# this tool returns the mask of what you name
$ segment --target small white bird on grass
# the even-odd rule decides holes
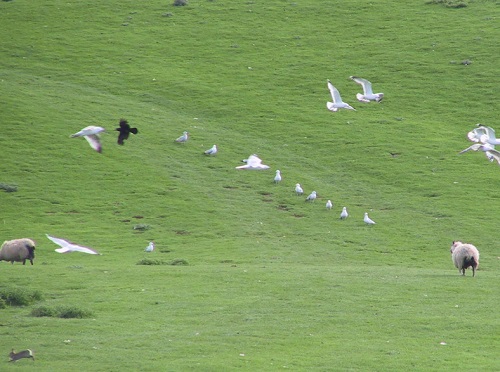
[[[281,182],[282,179],[280,170],[276,170],[276,174],[274,178],[274,182],[277,183]]]
[[[204,152],[205,155],[215,155],[218,151],[217,147],[218,146],[214,145],[212,147]]]
[[[92,148],[96,151],[100,153],[102,152],[102,147],[101,145],[99,133],[106,131],[104,128],[96,126],[87,126],[78,132],[70,136],[71,138],[80,137],[84,137]]]
[[[184,130],[183,135],[182,135],[175,140],[175,142],[182,143],[188,142],[187,141],[189,137],[189,134],[186,130],[185,132]]]
[[[153,241],[152,240],[146,248],[145,247],[145,252],[151,252],[155,249],[155,245]]]
[[[305,201],[308,202],[306,201],[314,202],[314,200],[315,200],[317,196],[316,191],[312,191],[312,193],[307,197]]]
[[[295,191],[298,196],[302,195],[303,194],[303,190],[300,184],[298,182],[295,186]]]
[[[369,225],[373,225],[376,224],[373,220],[369,218],[368,213],[365,213],[364,216],[364,222]]]
[[[342,211],[340,215],[340,219],[343,220],[344,220],[348,217],[348,213],[346,207],[343,207]]]
[[[356,110],[348,104],[342,101],[339,91],[333,86],[330,80],[327,80],[327,85],[331,95],[333,102],[327,102],[327,106],[328,110],[335,112],[339,109],[345,109]]]
[[[500,166],[500,152],[496,150],[495,151],[495,146],[488,143],[477,143],[459,152],[459,154],[461,154],[472,150],[473,151],[480,151],[484,152],[486,156],[491,162],[496,161]]]
[[[262,161],[257,155],[253,154],[246,159],[246,164],[241,166],[236,167],[236,169],[245,170],[263,170],[271,168],[268,165],[262,164]]]
[[[56,249],[55,250],[56,252],[61,253],[80,252],[90,254],[98,255],[100,254],[96,251],[90,248],[82,246],[77,245],[63,239],[50,236],[50,235],[46,234],[47,238],[54,242],[56,244],[60,246],[62,248]]]
[[[355,97],[359,100],[358,101],[367,103],[371,101],[374,101],[379,102],[383,99],[384,95],[383,93],[373,93],[372,89],[372,85],[371,82],[365,79],[358,77],[354,76],[350,76],[351,79],[358,84],[362,86],[363,90],[363,94],[358,93]]]
[[[333,206],[332,202],[330,201],[332,200],[328,200],[326,203],[326,208],[329,210],[331,210]]]

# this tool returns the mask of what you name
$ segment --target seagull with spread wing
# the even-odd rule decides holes
[[[358,77],[354,76],[350,76],[351,79],[358,84],[362,86],[363,90],[363,94],[359,93],[356,94],[356,99],[357,97],[358,101],[367,103],[371,101],[374,101],[379,102],[383,99],[384,95],[383,93],[373,93],[372,89],[372,85],[371,82],[365,79]]]
[[[97,126],[87,126],[78,132],[70,136],[71,138],[80,137],[84,137],[92,148],[96,151],[100,153],[102,152],[102,147],[101,145],[99,133],[106,131],[104,128]]]
[[[236,167],[236,169],[245,170],[265,170],[270,168],[268,165],[262,164],[262,161],[257,155],[253,154],[246,159],[246,164],[241,166]]]
[[[339,109],[345,109],[356,110],[348,104],[342,101],[339,91],[333,86],[330,80],[327,80],[327,85],[331,95],[333,102],[327,102],[327,106],[328,110],[335,112]]]
[[[470,151],[483,151],[490,162],[496,161],[500,166],[500,151],[496,150],[494,145],[487,143],[476,143],[465,149],[459,152],[459,154],[461,154]]]
[[[55,249],[56,252],[61,253],[80,252],[90,254],[98,255],[101,254],[92,249],[87,247],[81,246],[75,244],[60,238],[53,237],[47,234],[46,233],[47,238],[51,240],[53,242],[61,247],[62,248]]]

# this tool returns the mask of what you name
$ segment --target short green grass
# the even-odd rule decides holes
[[[456,154],[469,145],[464,135],[478,122],[495,127],[498,111],[498,1],[470,0],[461,9],[423,1],[254,1],[190,0],[186,6],[174,6],[173,1],[43,1],[0,1],[0,83],[2,122],[0,175],[1,239],[29,237],[37,242],[35,266],[1,262],[2,289],[21,288],[40,294],[35,303],[0,309],[0,353],[31,348],[37,360],[5,364],[10,369],[120,371],[246,370],[441,371],[468,368],[484,371],[499,370],[498,345],[499,252],[496,234],[500,169],[478,153]],[[459,276],[448,251],[453,239],[474,243],[482,254],[476,278]],[[386,97],[381,104],[360,104],[354,98],[360,87],[348,79],[351,74],[366,77]],[[67,138],[88,124],[105,126],[102,155],[91,150],[85,140]],[[95,248],[103,255],[57,254],[46,233]],[[357,111],[327,112],[329,78]],[[273,168],[265,172],[238,172],[233,168],[254,152]],[[116,145],[115,127],[121,117],[140,129],[121,147]],[[297,182],[320,197],[310,205],[292,192]],[[65,319],[58,316],[60,308],[83,312],[91,317]],[[185,145],[172,142],[186,129],[192,137]],[[378,224],[369,228],[361,221],[365,210]],[[212,158],[201,154],[215,143],[221,151]],[[337,220],[342,206],[347,206],[351,215],[345,222]],[[282,184],[273,184],[274,169],[282,170]],[[149,255],[143,250],[152,239],[158,248]],[[331,212],[323,208],[327,198],[335,204]]]

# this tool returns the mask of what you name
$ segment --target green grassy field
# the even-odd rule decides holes
[[[188,6],[172,6],[173,1],[0,1],[0,52],[1,136],[0,183],[17,187],[17,192],[0,192],[0,240],[29,237],[38,242],[34,267],[0,262],[0,289],[39,291],[44,299],[31,305],[0,308],[0,354],[6,356],[0,370],[171,371],[288,370],[319,371],[448,371],[466,368],[478,371],[499,371],[500,323],[498,310],[500,253],[497,243],[500,168],[478,153],[456,154],[470,145],[465,136],[478,122],[495,127],[498,116],[499,1],[471,0],[464,9],[417,1],[222,1],[190,0]],[[459,276],[448,253],[453,240],[471,242],[481,251],[480,268],[475,278]],[[349,79],[350,74],[365,77],[386,96],[381,103],[361,104],[354,97],[362,88]],[[103,255],[57,254],[45,233],[97,249]],[[91,312],[91,318],[32,317],[31,311],[41,306],[55,308],[66,306]],[[84,139],[68,137],[88,125],[105,126],[102,155],[92,150]],[[328,112],[328,78],[357,111]],[[272,170],[249,173],[233,169],[255,152]],[[115,128],[122,117],[140,130],[118,147]],[[34,350],[36,359],[7,363],[10,348]],[[301,183],[306,195],[316,189],[319,198],[312,204],[294,194],[295,183]],[[192,138],[185,144],[173,143],[186,129]],[[211,158],[201,154],[216,143],[220,152]],[[144,257],[160,261],[164,265],[137,265]],[[345,222],[337,219],[344,205],[351,215]],[[378,223],[372,227],[363,223],[364,211]],[[149,255],[143,250],[152,239],[158,248]],[[274,170],[282,171],[283,182],[273,184]],[[331,212],[324,207],[329,198],[335,204]]]

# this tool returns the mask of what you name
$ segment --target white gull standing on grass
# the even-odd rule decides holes
[[[307,197],[305,201],[307,202],[308,201],[314,202],[315,198],[316,200],[317,195],[316,191],[312,191],[312,193]]]
[[[495,130],[492,128],[481,124],[477,124],[477,128],[476,128],[471,131],[467,133],[467,138],[471,141],[477,143],[487,143],[491,145],[496,145],[500,144],[500,138],[496,138],[495,134]]]
[[[188,142],[187,141],[189,137],[189,133],[186,131],[184,131],[182,135],[175,140],[175,142],[182,143]]]
[[[303,194],[303,190],[300,184],[298,182],[295,186],[295,191],[297,195],[301,195]]]
[[[384,95],[383,93],[373,93],[372,89],[372,85],[371,82],[365,79],[358,77],[354,76],[350,76],[351,79],[358,84],[362,86],[363,90],[363,94],[359,93],[356,94],[356,99],[357,97],[358,101],[367,103],[371,101],[374,101],[379,102],[383,99]]]
[[[339,109],[343,108],[344,109],[356,110],[348,104],[342,101],[339,91],[333,86],[330,80],[327,80],[327,85],[331,95],[333,102],[327,102],[327,106],[328,110],[335,112]]]
[[[205,155],[215,155],[218,151],[217,146],[214,144],[212,147],[204,152]]]
[[[465,149],[459,152],[459,154],[461,154],[472,150],[473,151],[483,151],[490,162],[496,161],[500,166],[500,151],[496,150],[494,145],[487,143],[476,143]]]
[[[70,136],[71,138],[80,137],[84,137],[90,145],[94,150],[100,153],[102,152],[102,146],[101,146],[99,133],[106,131],[104,128],[97,126],[87,126],[78,132]]]
[[[377,224],[373,221],[368,215],[369,214],[365,212],[364,217],[364,222],[369,225]]]
[[[344,206],[340,215],[340,219],[342,220],[345,220],[348,216],[347,208],[345,207]]]
[[[236,169],[245,170],[263,170],[271,168],[268,165],[262,164],[262,161],[257,155],[253,154],[246,159],[246,164],[241,166],[236,167]]]
[[[332,200],[328,200],[326,203],[326,208],[329,210],[331,210],[333,206],[332,202],[330,201]]]
[[[280,170],[276,170],[276,174],[274,178],[274,182],[277,183],[281,182],[282,178],[281,175]]]
[[[63,239],[50,236],[50,235],[46,234],[47,238],[54,242],[56,244],[62,247],[54,250],[59,253],[80,252],[90,254],[98,255],[99,253],[96,251],[90,248],[82,246],[77,245]]]
[[[154,242],[152,241],[150,242],[149,243],[149,244],[145,249],[146,252],[152,252],[155,248]]]

